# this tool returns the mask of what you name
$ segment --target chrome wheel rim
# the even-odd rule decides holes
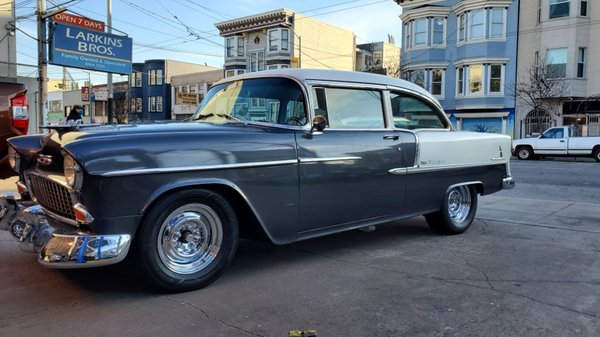
[[[469,215],[471,208],[472,201],[469,187],[465,186],[460,186],[451,189],[448,194],[447,205],[448,213],[449,217],[453,224],[460,227],[461,226],[466,225],[465,221]]]
[[[157,247],[161,262],[171,271],[180,274],[192,274],[202,270],[212,263],[220,250],[223,239],[223,227],[220,219],[216,212],[208,206],[203,204],[186,204],[170,213],[162,224],[158,233]]]
[[[524,159],[528,158],[529,154],[529,151],[525,149],[520,149],[518,153],[520,158]]]

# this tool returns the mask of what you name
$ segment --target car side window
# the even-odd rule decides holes
[[[381,92],[376,90],[359,89],[349,88],[331,88],[314,88],[313,93],[313,98],[315,111],[315,115],[322,115],[327,119],[329,128],[342,129],[371,129],[384,128],[385,125]]]
[[[551,129],[547,131],[542,135],[542,138],[549,138],[558,139],[562,139],[564,135],[563,129]]]
[[[439,114],[438,110],[423,100],[415,96],[405,93],[395,92],[391,92],[390,95],[394,126],[398,128],[410,129],[425,128],[446,128],[447,126]]]

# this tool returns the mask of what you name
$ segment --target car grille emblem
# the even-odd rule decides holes
[[[53,160],[51,155],[44,155],[40,154],[37,158],[37,161],[39,164],[47,166],[51,164]]]

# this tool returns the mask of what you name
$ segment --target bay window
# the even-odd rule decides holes
[[[234,55],[234,37],[230,37],[226,38],[226,57],[233,57]]]
[[[444,82],[444,69],[416,69],[405,72],[404,80],[405,79],[427,90],[432,94],[436,96],[443,96]]]
[[[464,67],[460,67],[458,68],[457,69],[457,77],[456,91],[457,95],[464,95]]]
[[[490,8],[468,11],[457,16],[457,39],[458,45],[467,41],[489,39],[505,39],[507,22],[506,24],[507,8],[495,7],[497,8]]]
[[[444,70],[442,69],[434,69],[432,70],[431,71],[431,81],[430,90],[431,94],[438,96],[441,96],[443,93],[443,86]]]
[[[268,51],[289,50],[289,29],[272,29],[268,31],[268,46],[269,44]]]
[[[458,41],[461,42],[465,41],[466,39],[466,30],[465,26],[466,14],[460,14],[458,18],[458,26],[459,24],[458,31]]]

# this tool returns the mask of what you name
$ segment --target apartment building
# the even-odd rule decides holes
[[[597,40],[600,35],[600,26],[594,23],[600,19],[600,3],[583,0],[533,0],[520,2],[520,8],[518,54],[518,81],[525,83],[530,79],[526,77],[529,69],[535,68],[545,73],[545,77],[537,80],[545,80],[552,85],[564,85],[564,91],[551,97],[537,96],[542,102],[535,107],[526,99],[517,99],[517,124],[516,137],[520,138],[538,134],[554,125],[577,125],[582,135],[600,135],[599,119],[600,113],[600,74],[600,61],[592,56],[600,54],[600,45]]]
[[[204,71],[218,70],[219,68],[203,65],[172,60],[159,59],[157,60],[148,60],[143,63],[132,63],[132,72],[129,78],[129,89],[128,93],[129,101],[129,108],[128,121],[136,121],[172,120],[171,101],[171,81],[172,77],[178,75]]]
[[[401,67],[404,78],[427,89],[438,99],[456,127],[461,130],[499,133],[513,135],[515,116],[515,100],[510,88],[514,86],[517,64],[517,44],[518,0],[395,0],[403,9],[401,16],[403,27],[401,58]]]
[[[401,52],[400,47],[393,43],[380,41],[356,45],[356,61],[355,70],[360,71],[377,73],[393,77],[399,77],[400,73],[400,56]]]
[[[355,62],[355,36],[352,31],[337,27],[303,15],[287,9],[276,10],[226,21],[215,24],[224,40],[225,49],[224,76],[228,77],[248,72],[295,67],[296,68],[314,68],[327,69],[354,70]]]

